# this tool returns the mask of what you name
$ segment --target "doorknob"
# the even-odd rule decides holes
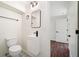
[[[71,37],[71,35],[66,35],[69,37]]]

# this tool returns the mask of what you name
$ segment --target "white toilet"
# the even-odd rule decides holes
[[[9,54],[13,57],[19,57],[22,50],[21,46],[17,43],[17,39],[15,38],[10,38],[12,39],[8,38],[6,39],[7,43],[7,44],[9,48]]]

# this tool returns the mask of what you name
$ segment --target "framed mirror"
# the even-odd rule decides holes
[[[31,13],[31,27],[34,28],[40,28],[41,26],[41,10],[39,9],[34,11]]]

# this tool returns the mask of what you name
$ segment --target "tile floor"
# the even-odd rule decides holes
[[[25,53],[22,51],[19,57],[31,57]],[[11,56],[8,52],[5,57],[11,57]]]

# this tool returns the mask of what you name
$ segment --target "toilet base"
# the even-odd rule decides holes
[[[12,57],[21,57],[21,54],[20,56],[21,53],[10,53],[8,54]]]
[[[10,57],[12,56],[8,53],[5,53],[5,57]]]

